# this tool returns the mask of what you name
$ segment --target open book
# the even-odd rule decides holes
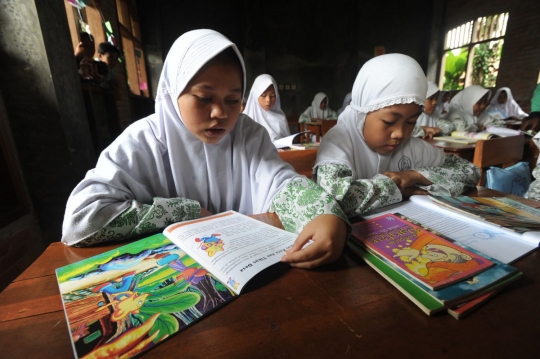
[[[289,146],[291,150],[303,150],[318,149],[320,145],[320,142],[308,142],[304,143],[292,144]]]
[[[56,273],[75,357],[115,357],[130,358],[149,349],[235,298],[247,282],[262,270],[279,261],[284,251],[292,246],[296,235],[235,212],[231,211],[200,219],[173,224],[165,229],[164,234],[157,234],[101,254],[57,269]]]
[[[470,143],[474,143],[481,139],[485,140],[486,139],[490,139],[498,136],[488,132],[473,132],[457,131],[453,131],[450,136],[438,136],[433,139],[437,140],[458,143],[462,143],[466,144]]]
[[[435,203],[427,196],[411,196],[410,200],[393,205],[385,207],[363,216],[368,219],[384,213],[393,213],[398,212],[458,242],[466,245],[504,263],[511,263],[526,254],[538,248],[540,241],[540,232],[535,230],[520,233],[483,220],[471,217]],[[531,213],[540,212],[533,208],[504,197],[496,197],[497,200],[511,206],[517,207],[522,210]],[[479,196],[475,198],[476,200],[480,200]]]
[[[278,149],[282,148],[291,147],[295,138],[298,136],[308,132],[311,133],[311,131],[302,131],[304,132],[299,132],[283,138],[278,139],[273,142],[274,146]]]

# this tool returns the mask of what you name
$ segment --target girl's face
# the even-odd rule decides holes
[[[421,106],[414,104],[401,104],[387,107],[378,110],[367,114],[363,131],[365,140],[370,149],[380,154],[388,154],[392,152],[403,142],[410,137],[418,118],[422,111]]]
[[[478,116],[484,111],[487,106],[488,101],[489,93],[486,93],[473,107],[473,114],[474,116]]]
[[[273,107],[276,101],[276,94],[275,89],[273,85],[271,85],[258,97],[258,102],[260,106],[263,110],[268,111]]]
[[[424,110],[424,113],[428,114],[432,114],[436,106],[437,102],[437,98],[439,94],[439,92],[437,92],[434,94],[426,99]]]
[[[323,110],[326,108],[327,104],[327,98],[325,98],[321,101],[320,105],[320,109]]]
[[[502,105],[503,104],[507,102],[508,96],[506,91],[501,91],[497,99],[497,102]]]
[[[236,64],[224,64],[210,61],[193,77],[179,97],[178,104],[183,122],[190,132],[205,143],[212,144],[218,143],[224,136],[232,130],[239,116],[242,98],[242,72]]]

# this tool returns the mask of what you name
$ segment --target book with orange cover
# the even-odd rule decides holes
[[[387,260],[407,275],[417,280],[431,290],[436,290],[471,277],[493,266],[493,262],[477,253],[468,250],[438,235],[393,214],[389,213],[366,221],[355,223],[352,227],[352,233],[354,238],[369,251]]]

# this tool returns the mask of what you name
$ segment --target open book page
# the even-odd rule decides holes
[[[508,117],[505,112],[499,109],[495,110],[490,110],[488,113],[491,117],[497,120],[503,120],[507,118],[509,118]]]
[[[513,136],[521,135],[522,133],[521,131],[503,127],[492,126],[488,126],[490,127],[487,127],[486,132],[497,135],[502,137],[506,137]]]
[[[200,263],[209,271],[238,295],[246,283],[260,271],[279,261],[286,250],[290,248],[296,239],[297,235],[275,227],[233,211],[229,211],[220,214],[195,220],[174,224],[166,228],[164,233],[167,237]]]
[[[309,132],[311,131],[302,131],[304,132],[299,132],[295,134],[279,139],[275,140],[273,143],[276,148],[283,148],[290,147],[293,143],[294,139],[298,136],[305,133]]]
[[[457,131],[453,131],[451,134],[452,137],[460,138],[461,139],[473,140],[478,140],[482,139],[483,140],[490,139],[494,136],[492,133],[484,132],[473,132]]]
[[[510,263],[539,247],[540,239],[528,237],[520,234],[485,222],[475,220],[436,205],[426,196],[412,196],[410,200],[382,208],[363,216],[367,219],[376,217],[384,213],[394,213],[398,212],[431,228],[454,240],[464,244],[504,263]]]

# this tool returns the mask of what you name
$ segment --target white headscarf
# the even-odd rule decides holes
[[[438,118],[442,118],[443,119],[447,117],[449,109],[449,101],[445,102],[443,102],[443,98],[446,94],[451,92],[445,90],[441,90],[439,93],[437,100],[437,104],[435,109],[434,112]],[[442,114],[443,110],[447,111],[443,113]]]
[[[498,89],[492,99],[490,104],[486,110],[488,112],[496,111],[498,110],[503,112],[508,117],[513,116],[519,118],[523,118],[528,116],[528,114],[524,112],[514,99],[510,88],[506,87],[501,87],[503,88]],[[507,101],[503,104],[499,104],[497,101],[499,96],[502,91],[505,91],[507,94]]]
[[[451,99],[449,112],[446,118],[449,120],[460,118],[468,125],[477,125],[477,118],[473,112],[473,106],[487,93],[491,94],[491,91],[476,85],[471,85],[458,93]]]
[[[436,121],[439,117],[436,112],[436,106],[432,113],[428,114],[424,112],[420,115],[417,121],[416,126],[421,126],[436,127]],[[427,91],[426,98],[428,98],[432,96],[439,91],[440,91],[438,85],[430,81],[428,83],[428,87]]]
[[[345,96],[342,107],[339,109],[337,113],[338,115],[342,113],[349,104],[349,101],[350,103],[352,97],[352,93],[350,92]]]
[[[329,105],[329,100],[325,93],[321,92],[320,92],[315,95],[311,105],[311,118],[321,119],[325,119],[328,117],[330,108]],[[326,106],[324,110],[320,109],[320,105],[321,103],[325,98],[327,99]]]
[[[245,77],[245,70],[243,60],[236,46],[224,36],[212,30],[196,30],[185,33],[175,41],[167,56],[159,82],[154,114],[131,125],[100,155],[96,168],[88,172],[85,178],[73,191],[68,201],[63,230],[65,242],[72,242],[73,237],[85,237],[97,231],[130,206],[133,200],[150,205],[155,197],[169,198],[182,197],[198,201],[202,207],[213,213],[234,210],[246,214],[267,212],[272,199],[282,186],[297,175],[291,166],[281,160],[265,129],[245,115],[240,114],[235,127],[216,144],[205,144],[189,131],[184,124],[176,101],[188,83],[207,62],[230,46],[238,56]]]
[[[280,106],[280,98],[276,82],[271,75],[263,74],[256,78],[251,89],[244,113],[266,128],[272,141],[291,135],[286,117]],[[269,111],[265,111],[260,105],[258,101],[260,96],[270,85],[273,85],[276,95],[276,100],[274,105]]]
[[[424,166],[440,166],[444,161],[444,150],[439,149],[420,139],[411,137],[403,142],[399,147],[390,154],[382,155],[370,149],[365,140],[363,132],[366,116],[370,112],[394,105],[415,103],[421,106],[425,103],[427,88],[427,81],[422,69],[416,61],[408,56],[400,54],[388,54],[375,57],[364,64],[358,74],[353,87],[351,103],[339,117],[337,125],[328,131],[321,143],[316,162],[316,166],[327,164],[343,164],[352,169],[354,179],[366,179],[371,178],[386,171],[403,171]]]

